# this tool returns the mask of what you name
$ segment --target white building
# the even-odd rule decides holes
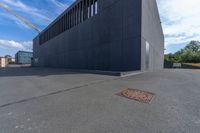
[[[0,57],[0,67],[6,67],[7,65],[7,61],[5,57]]]

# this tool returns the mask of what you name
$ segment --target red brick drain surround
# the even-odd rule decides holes
[[[154,93],[149,92],[136,89],[129,89],[131,88],[124,90],[121,92],[116,94],[119,96],[120,96],[130,99],[145,103],[150,103],[155,95]]]

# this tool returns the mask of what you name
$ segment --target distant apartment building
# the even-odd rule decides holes
[[[7,61],[8,64],[14,64],[15,62],[15,58],[11,57],[13,56],[7,55],[5,57]]]
[[[11,58],[10,62],[11,61],[13,63],[15,63],[15,58]]]
[[[32,52],[22,51],[18,51],[15,55],[15,62],[18,64],[31,64],[31,60],[33,56],[33,53]]]
[[[7,65],[7,61],[5,57],[0,57],[0,67],[6,67]]]

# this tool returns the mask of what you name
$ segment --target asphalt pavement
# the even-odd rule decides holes
[[[126,77],[111,76],[74,72],[70,72],[64,69],[36,68],[8,68],[4,69],[0,69],[0,133],[200,133],[200,71],[177,69],[168,69],[156,72],[149,72]],[[155,93],[155,97],[150,104],[143,103],[115,95],[126,88],[138,89]]]

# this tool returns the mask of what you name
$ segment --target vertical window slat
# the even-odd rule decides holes
[[[39,43],[40,45],[50,40],[56,36],[69,29],[81,23],[85,20],[94,16],[97,14],[98,14],[98,0],[81,0],[79,3],[77,2],[78,3],[67,12],[56,22],[48,29],[42,33],[41,34],[39,37]]]

